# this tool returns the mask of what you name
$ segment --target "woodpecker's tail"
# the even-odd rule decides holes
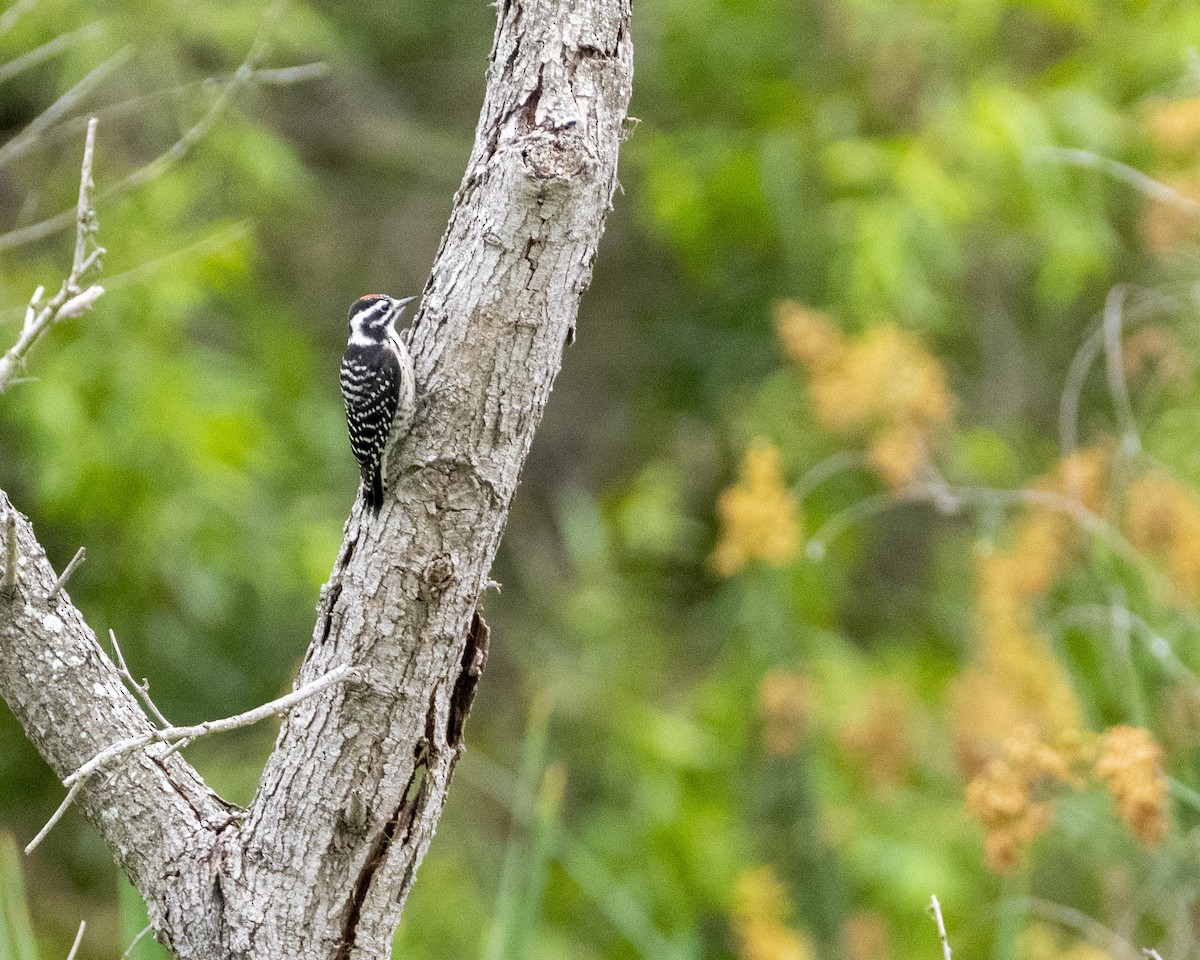
[[[383,479],[381,467],[372,471],[369,485],[364,482],[364,497],[373,514],[378,515],[383,502]]]

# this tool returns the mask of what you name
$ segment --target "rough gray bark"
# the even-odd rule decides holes
[[[386,958],[407,892],[432,836],[462,743],[463,724],[486,656],[488,632],[476,611],[523,464],[574,325],[616,182],[616,163],[631,86],[630,0],[503,0],[474,150],[410,339],[421,393],[416,424],[392,462],[392,490],[378,520],[356,508],[347,522],[343,546],[320,602],[314,635],[297,686],[349,663],[357,676],[301,703],[286,718],[250,810],[233,810],[213,794],[181,756],[155,744],[105,768],[84,786],[78,800],[146,899],[157,936],[183,958]],[[114,741],[146,732],[150,726],[69,598],[46,601],[55,577],[25,518],[17,519],[21,577],[15,598],[0,598],[0,692],[60,778]],[[0,509],[16,513],[0,493]]]

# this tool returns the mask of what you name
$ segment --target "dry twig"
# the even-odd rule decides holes
[[[81,546],[67,566],[59,576],[54,584],[48,594],[47,599],[52,601],[56,598],[78,566],[82,563],[86,556],[86,548]]]
[[[152,925],[147,925],[135,936],[119,960],[128,960],[139,943],[152,929]]]
[[[943,954],[943,960],[952,960],[951,951],[939,901],[936,895],[932,895],[929,910],[932,914],[936,923]]]
[[[76,241],[72,268],[57,294],[43,305],[44,287],[38,286],[28,305],[21,333],[15,345],[0,358],[0,394],[12,383],[18,371],[23,368],[28,353],[47,331],[59,322],[81,315],[105,292],[99,284],[83,288],[80,283],[88,273],[97,267],[104,250],[98,246],[87,254],[88,240],[96,229],[94,212],[91,205],[92,171],[97,120],[92,118],[88,126],[81,172],[80,190],[75,214],[76,224]]]
[[[118,673],[141,703],[148,714],[162,728],[168,728],[173,726],[150,697],[149,690],[149,680],[145,678],[139,683],[134,679],[128,667],[118,642],[114,631],[110,628],[109,635],[116,661]]]
[[[115,743],[101,751],[63,781],[63,786],[69,789],[67,795],[43,828],[25,848],[26,855],[33,851],[62,817],[87,779],[107,764],[122,756],[153,743],[161,743],[174,745],[168,754],[198,738],[212,733],[225,732],[254,724],[270,716],[287,712],[295,705],[335,683],[342,681],[355,672],[351,666],[343,665],[330,671],[314,681],[282,697],[235,716],[184,727],[169,726]]]
[[[66,960],[74,960],[82,940],[86,927],[86,921],[81,921],[78,931],[73,944],[67,956]]]

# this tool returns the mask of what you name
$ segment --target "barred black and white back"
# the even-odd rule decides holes
[[[387,475],[387,457],[394,444],[409,431],[415,409],[415,386],[412,360],[404,343],[395,329],[395,324],[412,298],[397,300],[383,294],[360,297],[349,310],[350,338],[341,364],[340,381],[347,417],[351,447],[360,468],[365,501],[376,515],[382,505]]]

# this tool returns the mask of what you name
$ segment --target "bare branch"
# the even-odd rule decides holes
[[[72,785],[64,798],[49,819],[23,850],[26,855],[31,854],[40,844],[61,819],[74,802],[86,781],[80,780]]]
[[[169,726],[115,743],[101,751],[62,782],[69,792],[46,824],[26,847],[25,851],[27,855],[36,848],[69,808],[83,784],[103,766],[135,750],[153,743],[175,744],[163,757],[173,753],[183,745],[208,734],[228,731],[255,724],[268,717],[286,712],[299,703],[333,684],[353,676],[356,672],[349,665],[334,669],[317,680],[259,707],[235,716],[185,727]]]
[[[166,728],[172,725],[149,695],[149,681],[145,678],[139,683],[135,681],[128,667],[114,630],[110,629],[109,635],[115,658],[118,672],[127,685],[143,705],[147,712],[161,728]]]
[[[1097,170],[1125,183],[1144,195],[1194,216],[1200,216],[1200,203],[1186,196],[1132,167],[1091,151],[1074,148],[1050,147],[1038,152],[1038,156],[1048,161]]]
[[[9,31],[23,14],[33,8],[36,4],[37,0],[16,0],[0,17],[0,36]]]
[[[32,50],[0,66],[0,84],[24,71],[50,58],[76,44],[100,35],[102,28],[101,22],[95,22],[60,35]]]
[[[94,115],[104,120],[133,115],[144,115],[150,106],[165,99],[176,101],[187,94],[200,90],[206,93],[220,90],[233,81],[235,74],[228,73],[162,88],[96,108]],[[282,87],[304,82],[327,75],[330,69],[326,63],[319,61],[290,67],[255,69],[249,81],[265,86]],[[25,139],[14,145],[6,158],[8,163],[33,150],[86,129],[88,117],[74,117],[44,130],[37,138]],[[71,211],[65,211],[60,214],[5,234],[0,234],[0,249],[6,249],[38,239],[68,225]],[[117,196],[119,192],[119,182],[104,197]],[[14,241],[9,238],[20,234],[25,236]]]
[[[124,64],[132,55],[132,47],[125,47],[96,67],[38,116],[17,135],[0,147],[0,167],[6,163],[30,142],[34,140],[61,117],[73,110],[106,78]]]
[[[98,199],[103,202],[125,194],[164,173],[182,159],[192,147],[212,129],[238,93],[254,76],[257,65],[270,50],[270,32],[286,4],[286,0],[276,0],[268,10],[244,60],[204,115],[167,150],[101,193]],[[72,212],[65,211],[43,221],[0,235],[0,252],[51,235],[71,223]],[[59,105],[74,94],[93,74],[89,75],[19,135],[0,148],[0,166],[22,150],[41,132],[65,111]],[[107,62],[92,73],[107,69]],[[109,63],[127,51],[120,51]],[[0,393],[4,382],[0,379]]]
[[[929,910],[933,916],[936,924],[942,949],[943,960],[952,960],[951,951],[939,901],[936,895],[932,895]]]
[[[1122,328],[1124,308],[1129,290],[1123,285],[1117,285],[1110,290],[1106,300],[1103,316],[1104,340],[1109,391],[1112,397],[1121,431],[1122,451],[1130,456],[1140,452],[1141,446],[1123,367],[1122,344]]]
[[[57,294],[43,306],[41,302],[44,291],[42,285],[36,289],[27,308],[21,333],[16,343],[0,360],[0,393],[4,392],[14,381],[19,370],[23,368],[28,353],[47,331],[59,322],[81,315],[103,294],[104,288],[96,284],[81,290],[81,279],[97,267],[104,248],[97,247],[90,254],[86,254],[88,242],[96,228],[91,202],[92,177],[97,119],[93,118],[89,121],[81,170],[79,197],[74,215],[77,228],[72,268]]]
[[[116,743],[103,750],[63,781],[63,785],[68,788],[92,775],[104,765],[125,754],[155,742],[168,744],[184,740],[190,741],[212,733],[226,732],[255,724],[266,718],[286,712],[299,703],[331,685],[356,674],[352,667],[341,666],[292,692],[244,713],[214,721],[207,721],[196,725],[180,727],[171,726]]]
[[[125,192],[159,176],[185,156],[189,149],[209,132],[232,102],[236,95],[253,77],[255,68],[270,49],[270,32],[286,4],[284,0],[275,0],[264,16],[258,31],[243,62],[234,73],[232,79],[221,91],[214,102],[200,120],[185,132],[172,147],[155,159],[130,175],[110,190],[101,195],[101,200],[106,200],[118,191]]]
[[[148,924],[135,936],[129,945],[121,956],[120,960],[128,960],[137,946],[146,935],[151,932],[153,926]]]
[[[85,547],[81,546],[56,581],[48,595],[48,600],[54,600],[61,591],[77,567],[82,563],[86,556],[86,551]]]
[[[74,960],[84,934],[86,927],[86,921],[81,921],[78,931],[73,944],[67,956],[66,960]]]

